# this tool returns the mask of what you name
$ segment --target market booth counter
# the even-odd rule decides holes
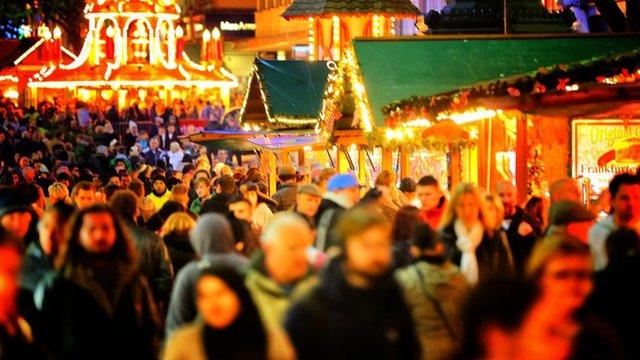
[[[463,181],[471,180],[490,190],[498,180],[515,178],[521,201],[529,194],[543,195],[548,182],[569,176],[587,178],[597,192],[617,170],[635,170],[638,164],[637,149],[638,123],[636,119],[640,102],[639,72],[640,66],[639,57],[640,39],[636,36],[613,36],[511,37],[497,36],[416,40],[423,43],[423,57],[428,51],[434,63],[445,63],[441,67],[421,70],[422,89],[408,89],[414,92],[403,100],[390,102],[379,108],[386,124],[401,130],[416,122],[439,126],[443,120],[450,120],[477,133],[476,154],[461,154]],[[405,58],[413,41],[389,43],[389,52]],[[465,160],[477,163],[477,177],[464,174]],[[370,98],[383,99],[390,95],[373,86]],[[369,51],[375,50],[376,44],[368,42]],[[480,61],[483,56],[490,57],[491,61]],[[571,174],[566,173],[571,163],[573,167]],[[398,88],[396,96],[407,89]]]

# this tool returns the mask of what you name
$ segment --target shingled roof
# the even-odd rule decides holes
[[[343,15],[360,16],[373,14],[400,17],[414,17],[420,14],[419,9],[414,6],[410,0],[294,0],[293,2],[282,15],[285,19],[306,18],[311,16],[316,17],[331,17],[335,15]]]

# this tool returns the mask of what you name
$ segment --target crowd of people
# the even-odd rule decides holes
[[[548,198],[530,197],[521,208],[513,182],[505,179],[489,190],[464,182],[447,192],[433,176],[398,179],[394,173],[382,170],[371,188],[364,187],[354,175],[327,168],[310,175],[289,165],[278,166],[278,190],[270,197],[265,174],[258,167],[233,163],[223,151],[213,157],[203,148],[185,141],[166,141],[166,134],[175,134],[176,117],[161,118],[150,134],[136,134],[132,125],[127,133],[107,139],[99,116],[82,127],[79,112],[62,115],[49,103],[34,109],[22,109],[0,99],[0,156],[2,160],[0,196],[0,359],[140,358],[145,359],[288,359],[345,358],[406,359],[634,359],[640,357],[635,341],[640,293],[634,286],[640,277],[640,176],[627,173],[616,175],[609,185],[610,205],[596,211],[583,206],[579,187],[571,178],[551,183]]]

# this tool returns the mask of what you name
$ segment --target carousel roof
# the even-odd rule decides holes
[[[175,0],[87,0],[86,2],[85,13],[166,13],[179,15],[181,11],[180,7]]]
[[[294,0],[282,15],[286,19],[314,17],[330,17],[334,15],[349,15],[353,16],[374,15],[381,15],[403,17],[414,17],[420,14],[420,10],[409,0]]]
[[[29,86],[39,88],[64,88],[72,86],[103,88],[108,87],[145,87],[160,86],[169,87],[173,86],[184,87],[198,86],[203,87],[237,87],[237,78],[232,74],[223,68],[210,66],[196,69],[188,65],[179,64],[176,69],[169,69],[159,66],[127,64],[109,71],[107,66],[91,66],[86,63],[76,69],[64,69],[52,67],[43,73],[38,73],[29,79]]]

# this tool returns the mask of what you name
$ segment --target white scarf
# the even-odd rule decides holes
[[[463,274],[471,284],[476,284],[478,281],[478,263],[475,251],[482,241],[484,230],[481,222],[476,223],[468,230],[460,220],[456,220],[454,224],[454,229],[456,236],[456,246],[462,253],[460,265],[460,269]]]

